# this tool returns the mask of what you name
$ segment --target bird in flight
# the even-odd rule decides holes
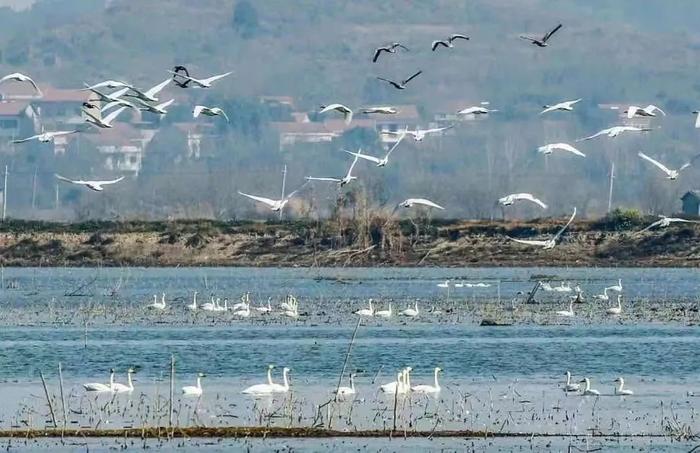
[[[166,115],[168,113],[166,109],[168,107],[176,100],[174,99],[156,105],[152,105],[136,97],[136,99],[142,107],[137,107],[142,111],[147,111],[151,113],[162,115]]]
[[[334,110],[339,112],[343,114],[344,118],[345,124],[350,124],[352,120],[353,116],[353,111],[345,105],[336,103],[325,106],[325,105],[320,106],[321,110],[320,109],[319,114],[323,114]]]
[[[427,199],[421,198],[409,198],[398,204],[399,207],[408,208],[415,207],[413,206],[419,205],[437,209],[444,210],[445,208]]]
[[[664,111],[658,107],[650,104],[643,108],[636,106],[629,106],[627,110],[623,112],[627,114],[627,119],[631,119],[636,116],[643,117],[656,117],[656,111],[660,112],[663,116],[667,116]]]
[[[666,166],[654,159],[641,152],[638,152],[638,156],[654,165],[666,174],[667,179],[672,180],[676,180],[680,174],[680,172],[692,165],[690,161],[684,164],[677,170],[673,170],[666,167]]]
[[[356,157],[375,163],[377,167],[385,167],[388,163],[389,158],[391,154],[401,142],[405,136],[404,133],[399,139],[392,147],[388,152],[383,158],[379,158],[361,153],[361,150],[356,153],[351,151],[343,150],[345,152]]]
[[[553,29],[547,33],[540,39],[531,37],[532,36],[521,35],[520,38],[529,41],[534,45],[539,46],[537,47],[543,48],[548,46],[548,41],[558,30],[562,28],[562,24],[559,24]]]
[[[573,111],[573,106],[578,103],[582,100],[580,97],[579,99],[568,101],[561,102],[553,105],[543,105],[544,110],[539,114],[541,115],[549,112],[556,111]]]
[[[212,76],[208,78],[203,79],[199,79],[189,76],[189,74],[185,74],[178,72],[169,70],[169,72],[175,76],[182,78],[187,82],[178,84],[181,87],[185,88],[191,84],[199,88],[211,88],[212,84],[217,81],[223,78],[228,76],[233,73],[232,71],[222,74]]]
[[[386,46],[378,47],[375,51],[372,61],[375,63],[377,62],[380,55],[384,52],[392,54],[396,53],[398,49],[402,49],[409,52],[409,49],[403,45],[397,42],[395,42]]]
[[[536,197],[529,193],[516,193],[508,195],[501,198],[497,202],[503,206],[508,206],[513,205],[517,201],[529,201],[538,205],[543,209],[547,209],[547,205]]]
[[[539,246],[546,250],[551,249],[555,247],[559,239],[573,221],[576,215],[577,211],[575,207],[573,213],[568,222],[553,236],[547,240],[526,240],[513,238],[509,236],[505,236],[509,239],[515,242],[524,244],[528,245]]]
[[[79,91],[87,91],[102,88],[112,89],[129,88],[133,87],[129,84],[125,82],[111,80],[100,82],[96,84],[89,86],[85,85],[87,86]]]
[[[13,73],[5,76],[0,79],[0,84],[4,83],[7,81],[13,81],[25,83],[29,83],[33,87],[37,94],[41,95],[42,93],[35,82],[30,77],[20,73]]]
[[[217,116],[223,116],[227,122],[230,122],[229,119],[224,110],[218,107],[209,107],[201,105],[196,105],[193,110],[193,118],[196,118],[200,116],[200,114],[212,117]]]
[[[604,129],[590,136],[576,140],[578,142],[590,140],[597,137],[604,135],[614,138],[625,132],[644,132],[651,131],[651,128],[643,128],[632,126],[615,126],[610,128]]]
[[[306,182],[302,187],[292,192],[285,196],[281,199],[275,200],[263,197],[257,196],[252,195],[238,191],[239,194],[243,196],[266,205],[269,206],[272,211],[277,212],[281,211],[287,204],[306,184]]]
[[[125,94],[124,97],[133,97],[146,102],[157,102],[160,100],[155,96],[159,93],[172,81],[172,78],[169,78],[164,81],[158,84],[143,92],[133,87],[129,87],[134,94]]]
[[[449,126],[422,130],[418,129],[412,131],[407,129],[399,131],[381,131],[382,135],[402,136],[407,135],[411,136],[415,141],[419,142],[424,140],[427,135],[436,133],[444,131],[450,129],[454,127],[454,124]]]
[[[659,215],[659,219],[648,226],[642,230],[639,231],[635,234],[639,234],[655,228],[665,228],[669,226],[673,223],[700,223],[699,221],[689,220],[681,218],[675,218]]]
[[[499,111],[496,109],[489,109],[485,107],[481,106],[472,106],[463,109],[457,112],[457,115],[479,115],[492,113]]]
[[[358,178],[354,176],[353,177],[352,172],[358,160],[358,156],[355,155],[354,159],[345,176],[341,178],[325,177],[313,177],[309,176],[305,178],[308,181],[316,181],[335,182],[337,183],[340,188]]]
[[[542,146],[538,147],[538,152],[542,154],[547,155],[551,154],[557,150],[569,152],[581,157],[586,157],[586,155],[574,147],[568,144],[564,143],[553,143]]]
[[[73,134],[79,132],[78,130],[73,130],[71,131],[48,131],[22,139],[13,140],[12,143],[17,144],[27,142],[32,140],[36,140],[43,143],[53,142],[55,137]]]
[[[460,34],[453,34],[445,40],[436,40],[432,42],[431,46],[432,52],[436,51],[438,47],[453,48],[454,46],[454,41],[458,39],[466,40],[467,41],[471,39],[468,36]]]
[[[377,79],[388,83],[398,90],[402,90],[406,89],[406,85],[412,80],[421,74],[422,74],[422,70],[420,70],[408,78],[404,80],[399,83],[396,82],[385,78],[379,77],[377,77]]]
[[[396,108],[388,106],[379,106],[375,107],[369,107],[362,110],[362,113],[367,114],[385,114],[389,115],[392,114],[396,114],[399,112]]]
[[[95,116],[87,110],[83,110],[83,112],[86,116],[85,121],[90,124],[97,127],[102,128],[112,128],[113,126],[112,122],[128,107],[120,107],[120,108],[112,112],[104,118],[99,118]]]
[[[102,186],[115,184],[123,180],[124,176],[114,180],[97,180],[93,181],[89,180],[73,180],[64,177],[56,173],[56,178],[62,181],[77,185],[81,185],[86,187],[94,191],[98,192],[102,192],[105,188]]]

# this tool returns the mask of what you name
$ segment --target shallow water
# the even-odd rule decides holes
[[[667,433],[686,427],[699,432],[696,410],[700,399],[687,394],[700,394],[700,329],[686,322],[642,322],[630,316],[612,320],[586,315],[562,325],[521,324],[508,327],[478,327],[478,307],[509,300],[519,291],[531,289],[533,276],[548,275],[571,281],[594,294],[622,277],[629,308],[654,303],[659,310],[697,302],[698,271],[693,269],[215,269],[3,269],[3,283],[16,282],[17,289],[3,289],[0,337],[0,428],[47,425],[49,417],[38,371],[46,376],[55,408],[61,408],[56,367],[62,362],[69,426],[140,426],[166,423],[170,357],[176,358],[176,394],[182,385],[192,385],[196,372],[207,372],[202,400],[175,398],[178,424],[216,426],[245,425],[308,426],[329,423],[328,412],[318,410],[334,389],[358,318],[351,314],[373,296],[384,307],[390,299],[400,309],[420,297],[422,312],[418,318],[371,319],[359,328],[342,383],[347,386],[347,372],[357,372],[357,398],[333,407],[333,426],[340,429],[387,428],[393,424],[394,399],[380,395],[377,386],[393,380],[400,367],[413,366],[412,383],[431,383],[433,367],[443,367],[442,391],[438,399],[418,396],[397,399],[398,426],[407,429],[469,429],[584,434],[594,431],[608,433]],[[255,306],[273,296],[275,306],[287,292],[297,295],[302,315],[297,321],[273,315],[236,319],[230,314],[189,313],[185,308],[193,290],[236,301],[243,291],[250,291]],[[245,386],[263,382],[267,363],[277,364],[276,381],[283,366],[292,367],[291,393],[271,399],[254,400],[239,394]],[[127,367],[136,367],[135,390],[132,395],[106,396],[87,395],[80,386],[84,382],[107,382],[109,368],[116,368],[118,382],[124,382]],[[566,369],[577,377],[588,376],[603,395],[599,398],[563,394],[561,386]],[[435,285],[447,278],[492,284],[486,288],[453,288],[450,295]],[[623,376],[636,395],[623,398],[612,395],[616,376]],[[170,308],[164,312],[149,311],[143,307],[164,290]],[[351,441],[333,445],[375,449],[382,441]],[[542,294],[543,310],[569,295]],[[323,450],[327,443],[312,441],[303,448]],[[462,440],[448,446],[435,448],[462,449]],[[569,443],[553,443],[555,452]],[[510,440],[498,447],[508,450]],[[535,448],[546,449],[546,441]],[[586,305],[589,312],[600,309]]]

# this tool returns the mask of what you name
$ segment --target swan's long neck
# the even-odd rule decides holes
[[[620,378],[619,381],[618,393],[621,393],[623,389],[624,385],[624,379]]]
[[[114,383],[114,372],[110,372],[110,387],[113,387]]]
[[[621,300],[622,296],[620,295],[618,295],[617,299],[618,305],[618,307],[621,311]]]
[[[566,384],[567,386],[571,384],[571,376],[570,372],[567,371],[566,376]]]
[[[410,372],[411,371],[407,370],[405,372],[405,384],[407,388],[407,390],[410,390]]]
[[[287,390],[289,389],[288,376],[288,370],[285,369],[283,372],[283,387]]]
[[[369,304],[369,311],[372,312],[373,310],[372,302],[370,299]]]
[[[434,372],[434,385],[436,389],[440,389],[440,386],[438,380],[439,369],[436,368]]]
[[[195,292],[193,296],[193,307],[196,308],[197,308],[197,292]]]
[[[583,391],[587,391],[586,392],[590,390],[590,381],[587,377],[585,380],[585,390]]]
[[[197,387],[200,391],[201,389],[201,378],[199,375],[197,378]]]
[[[390,301],[389,306],[388,312],[390,316],[392,313],[392,305]]]
[[[127,376],[128,387],[132,390],[134,389],[134,386],[132,380],[132,373],[128,371]]]
[[[415,310],[417,314],[418,312],[418,303],[416,300],[415,305]]]
[[[353,392],[355,391],[354,378],[354,377],[351,373],[350,378],[350,386]]]
[[[273,385],[272,377],[271,376],[272,368],[268,367],[268,371],[267,375],[268,383],[269,385]]]

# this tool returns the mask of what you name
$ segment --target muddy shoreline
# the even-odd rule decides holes
[[[405,267],[428,266],[455,267],[552,266],[585,267],[697,267],[700,263],[700,229],[691,223],[638,234],[649,219],[622,222],[617,219],[605,219],[575,222],[554,249],[546,250],[512,242],[507,236],[532,239],[546,238],[559,228],[562,219],[523,221],[479,221],[447,220],[417,223],[412,221],[362,223],[358,221],[234,222],[194,221],[158,222],[95,222],[72,224],[10,221],[0,225],[0,265],[21,267],[38,266],[133,266],[156,267],[183,266],[293,267]]]

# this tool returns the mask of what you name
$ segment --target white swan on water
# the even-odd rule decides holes
[[[585,378],[579,382],[584,383],[585,383],[585,386],[582,392],[582,395],[587,396],[597,396],[601,395],[599,391],[591,388],[590,384],[590,380],[589,378]]]
[[[432,394],[439,393],[441,390],[438,380],[438,376],[442,369],[437,366],[434,370],[434,385],[417,385],[412,387],[411,390],[417,393]]]
[[[274,384],[276,383],[271,384],[272,386],[272,392],[275,393],[285,393],[289,391],[290,385],[289,387],[288,375],[291,370],[290,369],[290,368],[285,367],[283,370],[283,384]]]
[[[203,304],[201,305],[201,309],[205,311],[215,311],[217,306],[217,305],[215,301],[214,296],[211,296],[211,301]]]
[[[196,386],[186,386],[182,387],[182,394],[186,396],[200,396],[204,393],[201,384],[201,379],[207,375],[201,372],[197,374]]]
[[[573,301],[570,301],[569,308],[568,310],[564,310],[558,311],[555,313],[559,316],[566,317],[574,317],[573,305]]]
[[[568,371],[566,371],[566,381],[564,389],[565,392],[575,392],[580,390],[580,384],[574,383],[571,382],[571,373]]]
[[[401,394],[405,393],[410,390],[409,377],[410,372],[412,369],[411,367],[407,367],[400,371],[397,376],[397,380],[380,386],[380,390],[384,393],[389,394]]]
[[[624,388],[624,379],[621,377],[619,377],[613,381],[619,384],[615,389],[615,395],[632,395],[635,393],[631,390],[627,389]]]
[[[401,317],[402,316],[413,317],[417,317],[419,314],[418,303],[416,300],[413,308],[410,307],[400,312]]]
[[[356,391],[354,383],[354,378],[355,374],[351,373],[349,376],[349,381],[350,385],[349,387],[345,386],[342,386],[337,389],[336,394],[339,397],[343,397],[352,395],[356,395]]]
[[[376,311],[374,314],[375,316],[383,318],[391,318],[392,314],[392,305],[390,301],[388,308],[388,310],[384,310]]]
[[[110,369],[110,375],[109,384],[95,383],[89,383],[83,384],[84,389],[89,392],[96,392],[100,393],[107,392],[113,392],[114,376],[114,369]]]
[[[262,306],[254,307],[255,310],[260,313],[270,313],[272,312],[271,301],[271,297],[269,297],[267,302],[267,306]]]
[[[606,314],[611,315],[620,315],[622,312],[622,308],[621,303],[622,295],[618,295],[617,298],[617,306],[608,308],[606,311]]]
[[[119,383],[112,383],[112,391],[119,393],[129,393],[134,390],[134,386],[132,380],[132,375],[134,371],[131,367],[127,371],[127,385]]]
[[[193,299],[192,303],[187,305],[187,308],[192,311],[196,311],[198,307],[197,304],[197,296],[198,292],[196,291],[194,291],[193,295]]]
[[[267,378],[267,383],[263,384],[259,384],[253,385],[247,388],[242,391],[243,394],[261,395],[265,395],[273,393],[274,384],[272,380],[271,373],[275,365],[268,365]]]
[[[146,307],[148,308],[160,310],[164,310],[166,307],[165,297],[165,293],[162,293],[160,302],[158,302],[157,297],[157,295],[154,295],[154,302],[151,304]]]
[[[373,300],[369,298],[369,307],[364,309],[360,309],[354,313],[361,316],[366,316],[370,317],[374,316],[374,309],[372,304]]]

